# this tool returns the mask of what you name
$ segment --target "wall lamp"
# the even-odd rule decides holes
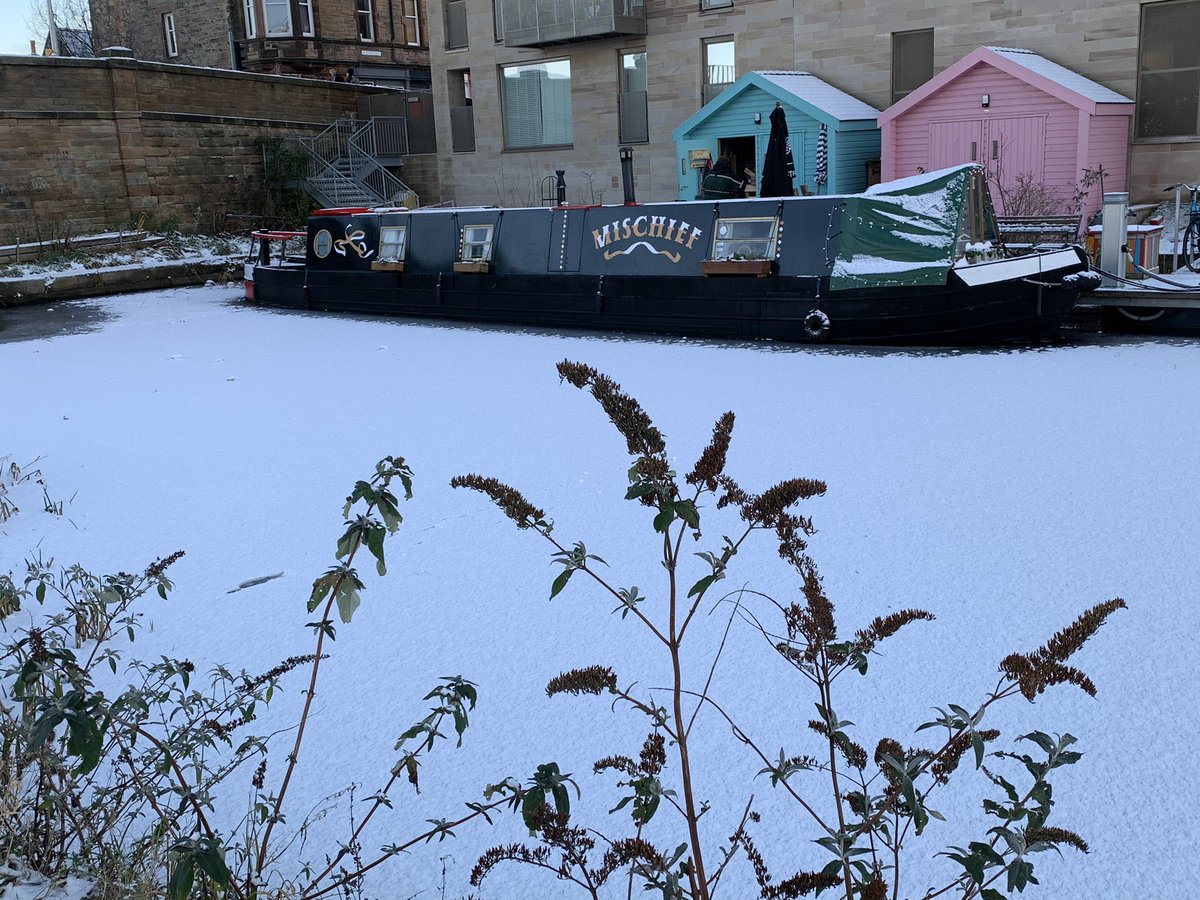
[[[981,97],[981,108],[988,108],[990,105],[990,94],[983,94]]]
[[[754,115],[754,124],[759,125],[762,120],[761,113],[756,112]]]

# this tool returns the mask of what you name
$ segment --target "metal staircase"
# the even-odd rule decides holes
[[[299,141],[308,156],[309,166],[304,188],[324,207],[417,206],[420,199],[411,188],[386,168],[383,159],[398,161],[407,153],[406,119],[375,117],[362,122],[341,117],[316,137]]]

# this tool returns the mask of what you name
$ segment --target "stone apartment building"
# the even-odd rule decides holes
[[[130,48],[137,59],[263,73],[328,78],[333,67],[343,76],[352,67],[360,80],[395,87],[427,91],[430,81],[425,0],[89,0],[97,47],[118,45]]]
[[[428,25],[435,102],[450,113],[437,122],[442,195],[461,203],[540,203],[547,174],[565,169],[569,202],[621,202],[619,147],[632,146],[639,201],[672,199],[678,190],[671,130],[748,70],[805,70],[881,110],[980,46],[1026,47],[1138,102],[1130,136],[1129,187],[1135,201],[1160,198],[1163,184],[1200,178],[1200,0],[1067,0],[1054,4],[1031,0],[933,0],[881,3],[868,0],[539,0],[449,0],[433,8]]]

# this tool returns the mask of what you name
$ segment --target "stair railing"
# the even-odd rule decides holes
[[[301,145],[307,152],[309,161],[306,188],[322,205],[329,207],[371,205],[379,203],[379,198],[364,190],[357,184],[346,161],[346,150],[348,141],[358,124],[354,119],[344,117],[336,120],[315,137],[299,139]]]
[[[378,156],[402,156],[407,154],[407,122],[401,117],[374,117],[361,124],[347,139],[347,153],[354,178],[381,197],[381,203],[415,206],[419,199],[414,191],[401,179],[386,169],[378,160]]]
[[[386,169],[378,159],[378,155],[401,156],[407,153],[407,123],[402,117],[390,117],[386,119],[374,118],[361,123],[351,118],[340,118],[315,137],[299,141],[310,157],[306,187],[318,201],[327,206],[369,206],[391,204],[417,206],[418,196],[407,184]]]

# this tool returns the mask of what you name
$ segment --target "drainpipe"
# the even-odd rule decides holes
[[[56,24],[52,0],[46,0],[49,28],[49,35],[52,55],[56,57],[60,55],[60,47],[58,31]]]

